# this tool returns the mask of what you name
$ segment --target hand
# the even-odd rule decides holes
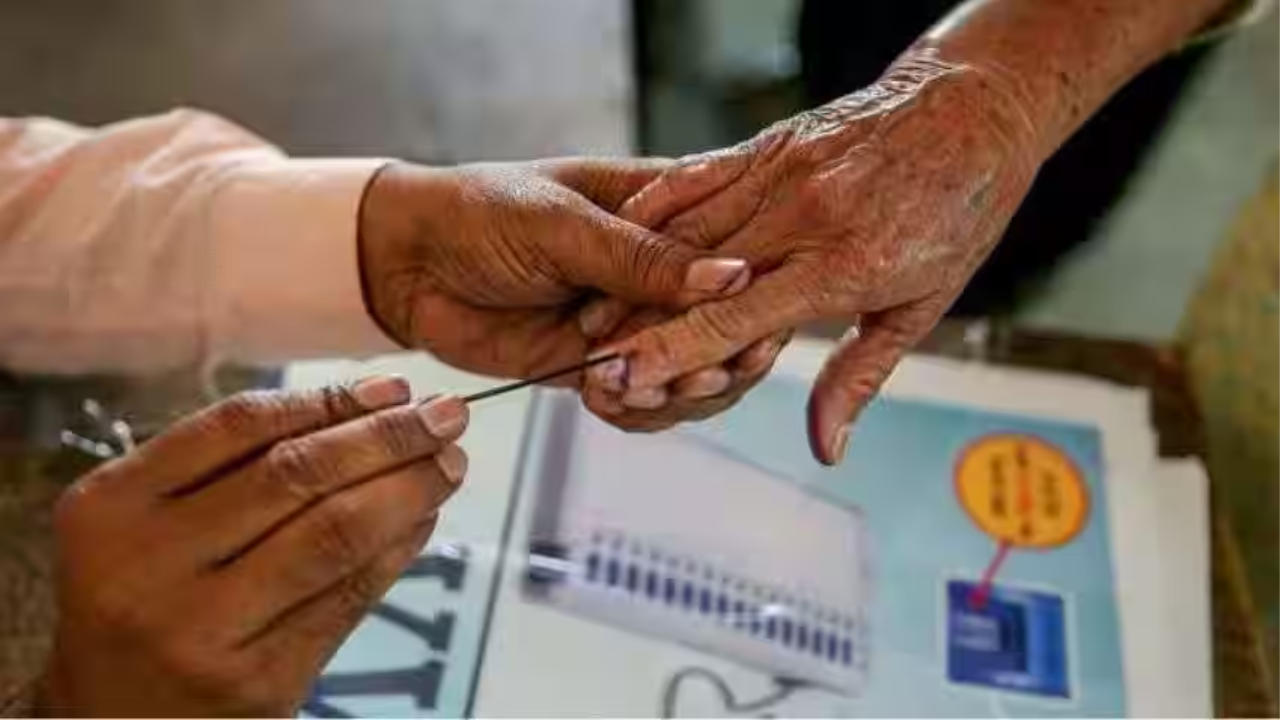
[[[621,392],[610,391],[600,382],[585,382],[580,390],[584,404],[601,418],[621,429],[633,432],[654,432],[667,429],[679,423],[706,419],[730,409],[767,376],[793,332],[787,329],[755,343],[726,362],[685,375],[665,387],[634,388]],[[600,341],[599,347],[621,342],[646,329],[674,319],[675,313],[651,308],[638,309],[616,298],[603,298],[593,301],[583,312],[583,326],[589,336]]]
[[[361,213],[361,270],[370,312],[393,338],[405,346],[424,348],[445,362],[470,371],[508,377],[526,377],[584,360],[589,346],[576,314],[594,290],[648,305],[676,308],[740,291],[750,280],[745,261],[713,258],[710,252],[674,244],[643,228],[618,219],[612,213],[626,199],[657,176],[664,164],[652,161],[562,160],[523,164],[470,166],[454,169],[431,169],[400,164],[389,166],[375,178],[365,196]]]
[[[40,711],[61,716],[293,716],[331,655],[422,548],[435,526],[438,508],[457,488],[466,472],[467,458],[455,444],[468,422],[465,404],[445,397],[423,407],[406,405],[410,388],[398,378],[375,378],[351,388],[302,393],[266,392],[238,395],[182,421],[135,452],[101,467],[72,486],[56,506],[58,626],[54,650],[36,697]]]
[[[669,385],[722,362],[772,334],[815,320],[844,319],[862,325],[829,358],[815,385],[809,407],[809,433],[813,452],[822,462],[835,463],[844,455],[849,423],[883,383],[903,354],[932,328],[997,241],[1030,184],[1041,159],[1015,85],[988,71],[945,63],[925,50],[906,56],[877,85],[778,125],[736,148],[684,161],[647,187],[621,211],[632,222],[661,229],[668,238],[749,260],[757,280],[735,298],[705,303],[684,314],[601,348],[625,353],[625,361],[596,368],[587,384],[586,397],[654,399]],[[588,309],[599,326],[614,326],[628,308],[614,300]]]

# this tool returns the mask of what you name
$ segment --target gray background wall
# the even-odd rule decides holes
[[[296,152],[390,154],[445,161],[528,157],[581,152],[619,153],[630,148],[632,95],[629,4],[626,0],[35,0],[8,0],[0,5],[0,114],[50,114],[93,124],[188,103],[223,113]]]

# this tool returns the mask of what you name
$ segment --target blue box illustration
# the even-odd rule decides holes
[[[948,677],[952,682],[1060,698],[1071,698],[1065,602],[1061,596],[1048,593],[993,585],[983,598],[977,594],[979,583],[957,580],[947,583],[946,648]]]

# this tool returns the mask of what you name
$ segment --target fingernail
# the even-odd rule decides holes
[[[616,359],[603,363],[591,369],[592,378],[602,387],[610,392],[619,393],[626,391],[628,383],[629,368],[626,358],[616,358]]]
[[[458,397],[446,396],[431,401],[419,407],[418,412],[428,429],[434,437],[447,440],[459,437],[467,425],[468,411],[464,402]]]
[[[404,378],[392,375],[371,377],[360,381],[352,388],[352,394],[358,403],[367,410],[375,410],[406,403],[410,399],[411,391],[408,383]]]
[[[735,259],[708,258],[693,262],[688,269],[685,281],[685,288],[691,291],[727,295],[731,295],[744,289],[750,278],[749,268],[745,260]]]
[[[656,388],[644,388],[628,390],[622,399],[622,404],[628,408],[642,410],[658,410],[666,405],[668,398],[666,388],[658,387]]]
[[[843,461],[847,448],[849,437],[849,429],[848,425],[843,425],[837,431],[832,444],[830,456],[832,465],[841,463]]]
[[[609,305],[604,302],[591,302],[579,312],[578,319],[581,330],[584,336],[590,339],[595,339],[603,335],[604,329],[609,313]]]
[[[461,483],[465,476],[469,465],[468,458],[465,452],[455,445],[448,445],[435,456],[435,460],[445,478],[452,484],[456,485]]]

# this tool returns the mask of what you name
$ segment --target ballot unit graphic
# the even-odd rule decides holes
[[[573,395],[547,394],[539,398],[538,425],[547,433],[540,462],[526,469],[540,476],[530,539],[529,598],[593,620],[691,646],[777,676],[810,683],[841,694],[857,695],[872,654],[866,619],[870,575],[861,514],[855,507],[831,503],[740,459],[707,440],[677,432],[643,436],[622,434],[586,412]],[[826,557],[827,563],[813,564],[814,557]]]

